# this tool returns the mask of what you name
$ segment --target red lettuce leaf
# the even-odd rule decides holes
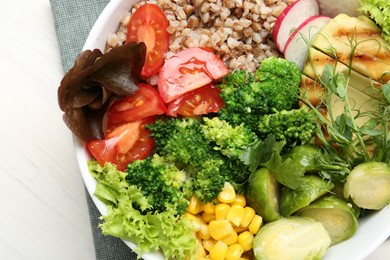
[[[111,99],[119,96],[132,95],[138,90],[137,83],[140,79],[140,74],[145,61],[146,47],[144,43],[137,43],[131,42],[122,46],[114,48],[110,51],[103,54],[99,49],[91,50],[85,50],[78,55],[72,68],[64,76],[58,89],[58,101],[60,109],[64,112],[64,121],[70,130],[80,139],[84,141],[103,138],[102,123],[103,117],[106,110]]]

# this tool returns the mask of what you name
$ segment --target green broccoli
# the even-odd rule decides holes
[[[251,131],[242,124],[234,127],[224,120],[222,120],[218,117],[211,118],[203,118],[204,123],[202,126],[203,131],[205,136],[215,144],[213,149],[220,151],[224,155],[231,159],[239,159],[240,156],[249,146],[251,144],[257,140],[256,134]]]
[[[255,74],[244,71],[235,71],[225,77],[219,86],[221,90],[221,97],[226,105],[219,111],[219,117],[235,126],[243,124],[253,131],[257,131],[257,122],[263,115],[275,112],[273,111],[289,110],[297,107],[298,103],[299,87],[300,83],[301,73],[297,66],[293,62],[280,58],[271,57],[262,61],[261,65],[258,69]]]
[[[148,125],[147,128],[151,130],[157,152],[168,160],[176,163],[180,168],[180,165],[189,165],[195,167],[200,167],[204,161],[208,160],[208,155],[212,150],[207,139],[203,134],[200,122],[192,118],[176,118],[170,117],[156,120],[155,123]]]
[[[156,152],[167,160],[186,172],[192,191],[204,202],[208,202],[215,199],[223,188],[225,182],[228,181],[234,185],[245,181],[249,174],[248,168],[239,161],[235,162],[213,147],[212,140],[207,137],[204,131],[204,126],[201,122],[191,118],[162,118],[147,127],[152,131],[151,135],[155,142]]]
[[[167,207],[172,206],[176,208],[178,214],[183,214],[185,211],[189,203],[189,196],[185,173],[177,168],[173,163],[169,163],[162,157],[154,153],[153,157],[149,157],[143,160],[138,160],[128,165],[127,170],[126,180],[130,185],[134,185],[140,189],[143,194],[147,197],[148,202],[152,207],[151,211],[160,213],[166,211]]]
[[[299,144],[306,143],[312,139],[317,127],[317,117],[314,111],[305,106],[300,107],[302,108],[297,109],[277,111],[275,113],[266,115],[263,116],[258,123],[257,133],[258,133],[260,138],[265,138],[270,134],[274,134],[277,141],[285,141],[289,144]]]

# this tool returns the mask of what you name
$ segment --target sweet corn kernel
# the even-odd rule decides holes
[[[205,240],[209,239],[210,237],[209,227],[208,224],[201,219],[200,222],[200,230],[198,231],[198,235],[200,239]]]
[[[199,198],[195,196],[191,196],[189,199],[189,204],[187,208],[187,212],[191,213],[191,214],[195,215],[201,212],[202,210],[202,204]]]
[[[209,202],[205,204],[204,203],[203,210],[204,212],[208,214],[214,214],[215,212],[215,204],[213,202]]]
[[[247,231],[249,229],[247,227],[243,227],[239,226],[241,227],[236,227],[234,226],[233,228],[237,233],[238,234],[244,231]]]
[[[253,245],[252,245],[254,237],[254,236],[251,232],[247,231],[243,231],[238,237],[238,243],[243,247],[244,251],[248,251],[248,250],[252,249]]]
[[[211,222],[211,221],[216,219],[216,218],[215,214],[209,214],[204,211],[202,213],[202,220],[207,223]]]
[[[216,220],[221,220],[226,219],[226,216],[230,209],[230,205],[222,203],[223,204],[220,204],[216,205],[215,210],[215,216]]]
[[[234,244],[237,243],[238,239],[238,235],[236,231],[234,229],[229,235],[222,239],[223,242],[229,246]]]
[[[200,219],[196,216],[188,212],[185,212],[183,215],[185,218],[191,221],[192,221],[194,227],[194,231],[197,232],[199,231],[201,226],[200,221]]]
[[[243,207],[239,205],[232,205],[226,216],[226,219],[230,221],[231,221],[234,226],[239,227],[245,215],[245,211]]]
[[[228,246],[223,242],[221,241],[217,241],[216,243],[210,251],[210,258],[213,260],[224,260],[228,250]]]
[[[236,205],[241,205],[243,207],[247,206],[246,205],[246,200],[244,195],[242,194],[237,194],[236,196],[236,200],[231,204]]]
[[[216,242],[217,241],[211,238],[210,239],[204,240],[203,239],[202,244],[205,250],[207,250],[209,253],[214,245],[215,245]]]
[[[223,203],[231,203],[235,201],[236,199],[236,193],[234,188],[229,182],[225,182],[225,184],[222,190],[218,195],[218,200]]]
[[[262,224],[262,217],[258,215],[255,215],[250,224],[249,225],[248,229],[249,231],[250,232],[255,235],[256,234],[257,234]]]
[[[244,250],[240,244],[234,244],[229,246],[227,253],[225,257],[226,260],[239,260],[241,257],[244,251]]]
[[[201,240],[197,239],[197,250],[196,255],[197,259],[199,257],[206,257],[206,255],[207,255],[205,250],[202,244]]]
[[[256,214],[255,210],[252,208],[247,206],[247,207],[244,208],[244,212],[245,210],[243,221],[242,219],[241,224],[240,226],[245,228],[249,226],[252,220]]]
[[[234,231],[230,221],[226,220],[214,220],[209,223],[209,229],[210,235],[213,239],[218,240],[220,240],[229,235]]]

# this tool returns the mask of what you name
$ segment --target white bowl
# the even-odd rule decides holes
[[[350,239],[330,248],[323,259],[326,260],[341,260],[352,259],[356,260],[363,259],[371,253],[385,241],[390,236],[390,205],[383,209],[359,221],[359,226],[355,235]],[[138,0],[111,0],[103,11],[94,25],[87,39],[83,49],[93,49],[97,48],[103,51],[105,47],[106,41],[109,35],[117,30],[121,18],[131,7]],[[88,191],[101,214],[105,215],[107,207],[93,195],[96,186],[96,182],[90,174],[88,170],[87,163],[90,157],[85,148],[85,144],[74,138],[74,148],[81,172],[83,180]],[[149,253],[141,256],[146,260],[151,259],[164,259],[161,253]],[[134,244],[128,241],[123,241],[131,248],[135,248]]]

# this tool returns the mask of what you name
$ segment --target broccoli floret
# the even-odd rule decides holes
[[[202,165],[202,163],[208,159],[208,155],[211,150],[208,139],[203,134],[200,122],[192,118],[175,118],[171,117],[169,118],[156,120],[156,122],[147,126],[152,131],[151,135],[154,140],[156,149],[159,154],[170,161],[180,165],[190,165],[194,167],[198,167]]]
[[[297,107],[301,73],[298,67],[293,62],[280,58],[271,57],[262,61],[261,65],[258,69],[255,74],[243,71],[235,71],[225,77],[219,86],[221,89],[221,97],[226,105],[219,112],[220,118],[229,122],[234,126],[244,124],[253,131],[256,131],[258,121],[262,115],[273,113],[275,111],[289,110]]]
[[[226,121],[221,119],[217,117],[211,118],[203,118],[204,123],[202,127],[205,136],[215,144],[213,148],[219,151],[224,155],[231,159],[239,159],[239,157],[251,144],[257,140],[257,136],[252,131],[247,128],[242,124],[234,127]]]
[[[147,126],[152,131],[151,135],[155,142],[156,152],[162,156],[167,160],[186,172],[188,178],[193,192],[204,202],[208,202],[214,200],[222,189],[225,182],[228,181],[233,184],[244,182],[249,175],[247,167],[240,162],[237,156],[237,162],[229,159],[218,150],[213,148],[212,140],[208,138],[203,130],[205,126],[199,121],[192,118],[167,118],[158,120],[153,124]],[[237,154],[244,146],[235,148]],[[242,141],[250,142],[244,138]]]
[[[131,185],[136,185],[147,198],[148,202],[152,207],[151,211],[160,213],[166,211],[167,207],[172,206],[176,208],[178,214],[184,213],[189,203],[189,196],[185,173],[177,168],[173,163],[168,162],[162,157],[154,153],[153,157],[149,157],[143,160],[138,160],[128,165],[127,170],[126,181]]]
[[[274,134],[277,141],[285,141],[289,144],[299,144],[306,143],[311,140],[316,129],[317,121],[317,117],[314,111],[305,106],[300,107],[302,108],[297,109],[277,111],[275,113],[266,115],[262,117],[258,123],[258,133],[260,138],[264,138],[270,134]]]

